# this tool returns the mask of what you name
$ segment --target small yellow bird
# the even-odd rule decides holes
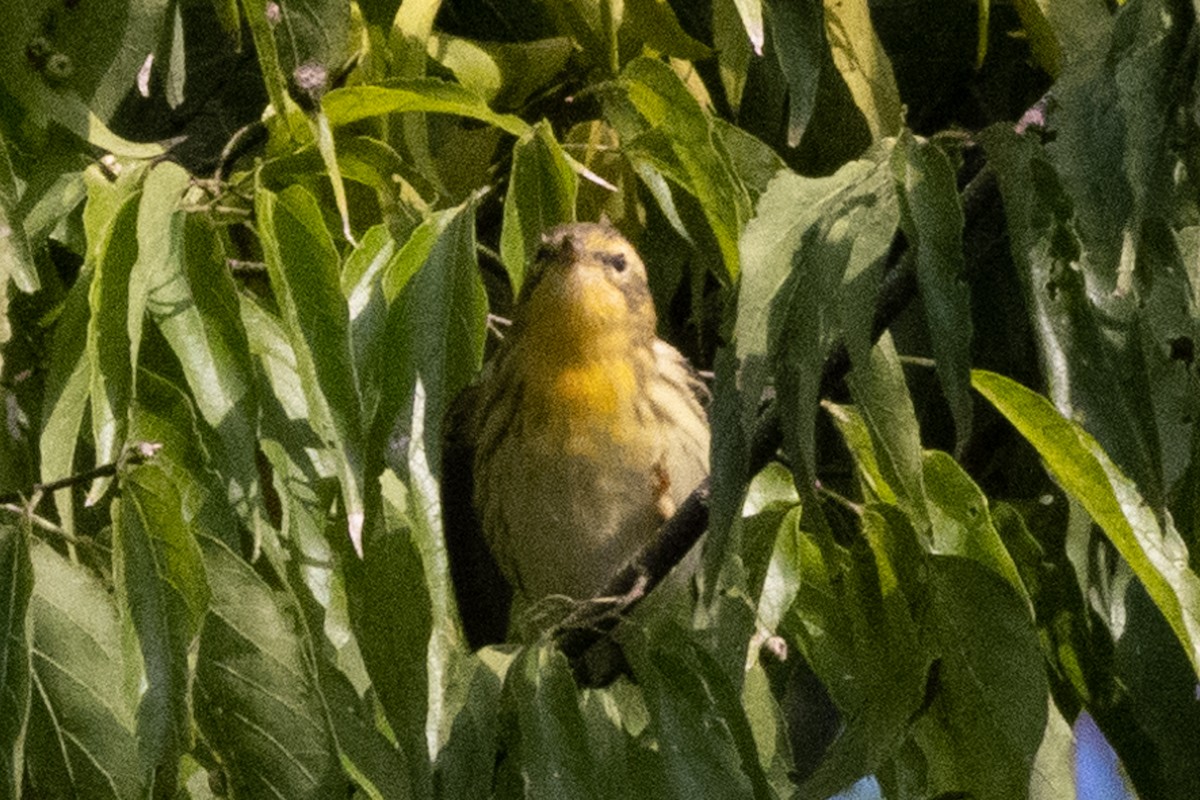
[[[708,475],[710,433],[700,398],[705,390],[680,352],[656,337],[656,317],[642,260],[630,243],[608,224],[574,223],[548,231],[515,307],[513,325],[477,384],[462,393],[449,419],[443,492],[452,573],[469,642],[475,647],[504,639],[509,605],[500,582],[506,582],[529,604],[553,595],[580,600],[591,598],[651,538],[680,502]],[[469,485],[470,504],[462,502]]]

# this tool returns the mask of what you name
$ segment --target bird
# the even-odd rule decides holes
[[[509,610],[514,597],[518,608],[535,608],[549,598],[573,602],[590,600],[647,543],[676,508],[708,475],[710,434],[705,408],[706,388],[681,352],[657,336],[657,319],[643,261],[631,243],[610,223],[564,223],[544,233],[525,282],[514,305],[512,324],[476,382],[463,391],[451,406],[444,430],[443,510],[451,575],[467,641],[472,649],[506,640],[509,634]]]

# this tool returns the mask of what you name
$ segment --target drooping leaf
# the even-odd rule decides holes
[[[670,644],[659,641],[646,652],[629,654],[637,677],[643,688],[652,728],[661,742],[667,745],[661,752],[666,783],[672,797],[771,798],[772,793],[757,752],[757,746],[735,688],[713,658],[678,628],[666,632]]]
[[[509,670],[505,685],[515,709],[519,731],[519,768],[529,796],[554,796],[566,799],[595,797],[597,782],[601,780],[589,748],[584,718],[580,710],[578,693],[565,657],[551,644],[524,647]]]
[[[429,650],[434,621],[420,554],[415,543],[414,525],[407,515],[408,509],[391,506],[368,515],[363,560],[352,559],[346,567],[346,590],[350,608],[350,619],[374,690],[406,760],[410,785],[418,797],[429,792],[431,745],[427,732],[430,721],[430,681]]]
[[[948,159],[935,145],[904,135],[896,152],[902,190],[898,192],[901,210],[901,225],[910,246],[915,252],[918,282],[939,378],[953,417],[958,452],[971,437],[973,417],[969,370],[973,334],[969,291],[963,280],[965,267],[962,238],[963,218],[954,172]]]
[[[1023,601],[1003,580],[976,563],[953,556],[934,556],[929,560],[932,596],[932,634],[939,656],[932,704],[915,729],[914,738],[927,757],[930,793],[959,791],[984,800],[1026,796],[1032,781],[1031,770],[1047,725],[1048,686],[1040,661],[1038,640]]]
[[[22,222],[17,214],[17,204],[19,200],[18,185],[4,136],[0,132],[0,280],[7,281],[10,277],[21,291],[32,292],[40,288],[40,281]]]
[[[739,275],[738,239],[750,213],[749,195],[733,172],[730,159],[714,129],[712,119],[675,73],[663,62],[647,58],[639,58],[630,62],[621,73],[621,82],[625,90],[624,100],[632,109],[608,108],[606,113],[623,136],[625,150],[635,161],[664,174],[697,199],[721,254],[726,276],[731,280]]]
[[[1187,550],[1169,517],[1160,518],[1131,481],[1119,469],[1095,439],[1075,423],[1063,417],[1047,399],[1002,376],[977,369],[973,373],[973,386],[993,404],[1039,452],[1053,476],[1071,496],[1080,502],[1138,577],[1178,638],[1195,671],[1200,675],[1200,578],[1189,568]]]
[[[144,679],[140,655],[125,636],[117,604],[97,578],[86,569],[65,559],[49,546],[35,541],[31,549],[34,584],[29,610],[33,636],[33,697],[25,752],[30,792],[53,797],[86,797],[117,800],[143,796],[150,783],[152,766],[140,760],[137,718],[139,683]]]
[[[509,186],[504,205],[504,223],[500,240],[501,254],[515,296],[519,292],[524,280],[526,266],[531,263],[538,247],[542,233],[558,224],[575,221],[577,179],[548,123],[543,121],[518,140],[514,153]]]
[[[0,523],[0,574],[3,578],[0,594],[0,791],[7,797],[19,797],[24,770],[26,733],[31,701],[31,628],[27,615],[32,589],[33,578],[28,533],[19,526]]]
[[[846,2],[824,0],[826,31],[834,63],[850,91],[855,103],[865,119],[875,142],[899,132],[903,119],[903,108],[890,61],[872,25],[867,0],[850,0]]]
[[[259,796],[325,799],[347,791],[311,648],[298,611],[285,594],[268,586],[250,567],[223,544],[205,535],[199,539],[212,596],[200,635],[193,690],[196,721],[209,746],[217,754],[235,793]]]
[[[629,0],[625,5],[620,34],[623,38],[629,34],[642,39],[647,47],[671,57],[693,61],[706,59],[713,54],[711,49],[691,36],[685,31],[670,4],[665,0]]]
[[[746,272],[739,293],[735,337],[738,356],[742,364],[743,398],[748,410],[756,408],[769,373],[773,371],[781,402],[785,445],[799,466],[814,471],[813,443],[821,368],[836,339],[845,336],[853,362],[862,361],[870,345],[875,292],[883,259],[899,217],[886,153],[877,153],[882,161],[853,161],[827,178],[808,178],[780,171],[761,197],[755,218],[749,222],[739,247]]]
[[[766,7],[771,24],[775,56],[788,87],[788,120],[786,141],[788,146],[794,148],[799,145],[815,106],[827,44],[826,40],[824,11],[820,0],[768,0]]]
[[[987,498],[961,467],[944,452],[928,451],[923,458],[923,481],[932,530],[932,547],[934,552],[969,558],[990,569],[1003,579],[1029,604],[1030,599],[1012,557],[1004,545],[991,518]]]
[[[132,344],[129,337],[128,320],[131,272],[137,256],[136,220],[138,175],[128,174],[112,187],[99,173],[90,173],[89,198],[84,215],[88,239],[87,265],[92,266],[88,297],[91,314],[88,320],[86,354],[88,363],[93,435],[97,463],[115,463],[125,444],[127,411],[133,388]],[[92,485],[86,502],[95,503],[108,487],[111,479],[99,478]]]
[[[47,376],[42,413],[42,430],[39,438],[42,481],[49,482],[72,475],[76,449],[87,406],[90,379],[86,354],[87,331],[90,315],[88,299],[88,282],[81,278],[68,294],[52,340],[53,352]],[[62,526],[70,533],[74,528],[74,505],[69,488],[54,492],[54,501]]]
[[[179,492],[162,468],[143,464],[122,478],[122,500],[113,503],[114,575],[119,597],[132,618],[145,664],[147,691],[141,696],[138,711],[138,729],[144,758],[153,765],[175,760],[192,745],[188,655],[210,599],[201,553]]]
[[[1085,252],[1079,229],[1083,223],[1073,199],[1045,152],[1029,137],[1020,137],[1003,127],[986,129],[982,137],[1000,184],[1012,255],[1020,275],[1050,396],[1061,413],[1082,418],[1085,425],[1124,472],[1134,479],[1153,504],[1161,503],[1163,496],[1160,455],[1143,359],[1135,357],[1139,344],[1126,333],[1106,331],[1102,324],[1103,313],[1091,303],[1092,292],[1079,268]]]
[[[348,310],[340,286],[340,264],[315,199],[300,186],[293,186],[278,195],[261,186],[256,194],[256,208],[266,260],[308,405],[310,422],[333,458],[341,486],[351,541],[360,551],[364,512],[364,436],[361,406],[351,348]]]
[[[869,360],[855,365],[847,381],[873,445],[880,471],[887,484],[895,491],[898,505],[908,514],[919,531],[926,532],[929,523],[920,432],[913,403],[908,391],[898,356],[890,334],[885,333],[871,351]]]
[[[827,796],[878,770],[900,747],[909,722],[922,703],[930,655],[918,629],[923,587],[912,578],[923,570],[924,558],[911,522],[895,508],[871,506],[863,516],[864,541],[847,551],[824,533],[806,533],[800,541],[796,560],[800,570],[799,594],[787,617],[785,631],[828,689],[844,723],[804,784],[804,791],[813,796]]]
[[[488,300],[477,268],[474,223],[475,202],[469,201],[419,229],[390,266],[384,278],[384,291],[390,302],[387,339],[391,348],[375,368],[383,383],[381,403],[371,432],[372,449],[384,444],[401,414],[413,408],[418,382],[423,386],[425,415],[422,424],[424,451],[434,474],[439,474],[441,459],[441,421],[454,396],[474,378],[482,361]]]

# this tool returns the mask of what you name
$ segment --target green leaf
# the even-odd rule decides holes
[[[899,134],[903,121],[903,109],[891,62],[873,27],[867,0],[850,0],[843,2],[825,1],[825,24],[833,61],[867,123],[874,141]]]
[[[750,2],[734,0],[713,0],[712,11],[713,46],[717,53],[719,72],[723,89],[732,110],[740,111],[747,82],[755,54],[761,55],[764,42],[762,23],[761,0],[754,0]],[[753,43],[740,19],[738,5],[752,5],[757,9],[759,39]]]
[[[881,474],[888,485],[895,491],[898,505],[907,513],[922,534],[929,529],[929,521],[919,424],[899,359],[889,333],[885,333],[873,349],[868,362],[856,364],[847,380],[858,411],[869,433]]]
[[[346,795],[347,789],[311,651],[298,609],[285,594],[268,586],[252,568],[221,543],[204,535],[199,539],[212,598],[201,632],[195,670],[194,692],[196,723],[230,779],[231,794],[257,797],[320,798]]]
[[[659,742],[666,782],[672,797],[741,798],[772,798],[773,794],[762,767],[754,738],[737,690],[712,656],[702,649],[679,628],[663,630],[665,640],[658,640],[653,646],[643,645],[649,651],[629,653],[638,682],[642,685],[653,729]]]
[[[138,732],[146,762],[156,764],[173,761],[192,746],[192,732],[188,656],[210,598],[201,553],[185,515],[186,510],[177,488],[160,466],[142,465],[122,477],[122,499],[113,503],[114,578],[123,607],[127,608],[136,629],[146,672],[147,689],[140,699]]]
[[[326,170],[329,176],[336,206],[341,219],[344,238],[352,244],[356,244],[352,231],[347,196],[329,119],[322,109],[318,107],[313,115],[309,116],[310,127]]]
[[[601,780],[588,745],[589,741],[575,686],[567,660],[556,647],[547,643],[528,646],[521,651],[508,671],[505,686],[516,712],[519,735],[519,767],[528,796],[585,799],[597,795],[597,783]]]
[[[1076,772],[1076,756],[1078,745],[1071,728],[1054,702],[1053,696],[1047,698],[1048,711],[1045,731],[1030,772],[1028,800],[1078,800]]]
[[[749,194],[733,172],[731,161],[714,130],[713,120],[669,66],[658,60],[642,57],[631,61],[621,73],[621,83],[625,90],[625,98],[640,119],[633,121],[616,109],[606,109],[606,113],[621,132],[625,151],[634,161],[643,160],[645,165],[665,174],[697,199],[718,246],[728,280],[736,279],[740,271],[738,238],[751,212]]]
[[[926,755],[930,771],[928,793],[963,791],[980,800],[997,800],[1027,796],[1032,777],[1031,770],[1047,725],[1048,686],[1041,661],[1038,640],[1024,602],[1001,578],[974,562],[952,556],[934,556],[929,560],[932,595],[932,635],[940,655],[933,703],[919,721],[913,736]]]
[[[424,451],[434,475],[441,471],[441,421],[452,399],[475,377],[482,362],[486,329],[487,299],[477,265],[473,201],[466,202],[427,227],[418,228],[384,276],[384,296],[394,296],[389,308],[386,339],[391,347],[375,371],[383,380],[382,401],[371,433],[372,451],[380,453],[398,417],[412,407],[419,389],[424,395],[425,416],[421,421]],[[424,262],[414,274],[410,271],[424,253]],[[395,294],[394,284],[404,287]]]
[[[1043,150],[1028,137],[1021,137],[1001,125],[985,130],[981,137],[999,180],[1012,255],[1022,282],[1050,398],[1063,414],[1080,420],[1154,505],[1161,505],[1164,495],[1160,454],[1144,360],[1138,353],[1139,343],[1127,333],[1133,328],[1132,319],[1120,323],[1121,330],[1107,330],[1103,320],[1107,312],[1092,305],[1093,292],[1079,266],[1086,252],[1079,233],[1084,219],[1074,210],[1074,200]]]
[[[793,467],[814,471],[815,418],[822,366],[835,341],[845,336],[853,362],[863,360],[870,346],[874,301],[880,269],[899,217],[886,151],[878,152],[879,161],[849,162],[831,177],[809,178],[781,171],[769,184],[758,205],[756,216],[747,226],[740,245],[745,274],[739,291],[735,338],[738,357],[742,364],[743,398],[749,415],[756,408],[771,371],[780,395],[785,447],[793,457]]]
[[[294,138],[296,131],[293,127],[291,112],[295,107],[287,93],[287,80],[273,33],[267,10],[267,0],[243,0],[245,17],[252,36],[256,55],[271,104],[275,113]]]
[[[1019,14],[1036,61],[1050,76],[1057,77],[1065,65],[1074,63],[1081,59],[1109,34],[1112,25],[1110,11],[1082,0],[1070,0],[1054,2],[1047,0],[1015,0],[1014,5]]]
[[[558,224],[575,221],[575,207],[578,184],[577,178],[558,143],[548,122],[542,121],[519,139],[514,150],[508,190],[504,204],[504,216],[500,244],[501,257],[508,272],[514,296],[518,294],[524,281],[526,265],[531,263],[540,243],[542,233]]]
[[[371,800],[406,800],[414,796],[405,771],[406,763],[403,753],[376,726],[373,712],[375,708],[369,699],[360,698],[348,678],[325,660],[318,658],[318,667],[322,689],[345,771]]]
[[[86,355],[90,373],[90,393],[96,463],[115,463],[124,446],[128,419],[126,414],[133,391],[133,350],[129,328],[130,279],[137,254],[137,211],[136,176],[127,176],[115,186],[108,186],[105,178],[88,173],[92,179],[84,217],[88,238],[87,266],[91,265],[91,279],[88,296],[91,313],[88,322]],[[98,478],[89,491],[87,504],[95,503],[106,490],[112,479]]]
[[[503,42],[473,41],[435,31],[428,39],[427,50],[429,56],[453,72],[460,83],[478,94],[492,106],[512,109],[524,107],[532,95],[544,89],[558,79],[574,50],[574,41],[568,37],[560,36],[530,41]]]
[[[8,144],[0,132],[0,281],[7,281],[10,277],[20,290],[27,293],[37,291],[40,287],[40,281],[22,222],[17,213],[19,194],[17,180],[8,151]]]
[[[754,52],[761,55],[765,40],[762,0],[732,0],[740,17],[746,33],[753,47]]]
[[[138,441],[153,442],[162,446],[153,459],[154,467],[164,472],[177,492],[182,505],[180,513],[191,527],[223,541],[232,546],[240,543],[244,527],[235,514],[220,476],[214,469],[205,445],[205,436],[187,390],[144,368],[139,376],[139,391],[132,413],[130,436]],[[178,557],[186,561],[185,553]]]
[[[897,505],[896,494],[882,470],[874,448],[870,432],[861,413],[853,405],[840,405],[827,400],[822,402],[822,407],[827,411],[841,435],[857,467],[860,490],[866,501]]]
[[[796,643],[840,710],[844,725],[804,786],[805,795],[826,797],[875,772],[899,749],[909,723],[923,701],[930,656],[921,638],[916,617],[922,607],[923,577],[925,559],[910,521],[894,507],[870,506],[862,516],[862,538],[849,550],[837,545],[827,533],[808,533],[801,539],[796,560],[800,569],[800,590],[786,621],[785,634]]]
[[[264,255],[294,356],[309,410],[309,420],[333,459],[341,487],[351,541],[360,553],[364,513],[364,439],[361,407],[350,342],[349,313],[339,285],[340,263],[315,199],[301,186],[293,186],[278,195],[260,186],[256,194],[256,209]]]
[[[426,733],[430,721],[429,650],[434,621],[420,553],[416,545],[413,522],[407,518],[406,508],[390,508],[368,515],[363,558],[347,560],[345,575],[351,622],[374,690],[408,764],[409,782],[417,796],[426,796],[430,786],[430,741]]]
[[[181,168],[167,161],[152,170],[145,185],[138,224],[139,256],[134,271],[132,295],[140,285],[146,293],[145,308],[178,359],[200,415],[216,434],[218,444],[211,455],[228,482],[228,497],[239,517],[253,527],[260,512],[256,450],[257,405],[253,389],[255,379],[246,335],[238,313],[237,296],[217,231],[199,215],[189,214],[179,207],[181,196],[191,184],[191,177]]]
[[[41,458],[40,474],[43,482],[51,482],[72,475],[77,444],[87,406],[90,377],[86,352],[90,312],[88,300],[89,282],[81,277],[69,292],[53,335],[51,359],[44,394],[39,450]],[[69,532],[74,532],[74,507],[71,488],[54,491],[54,501],[62,526]]]
[[[1059,484],[1087,510],[1134,572],[1174,631],[1196,672],[1200,676],[1200,578],[1188,566],[1187,550],[1169,517],[1161,520],[1133,483],[1116,466],[1094,438],[1075,423],[1063,417],[1047,399],[1002,376],[982,370],[972,372],[974,387],[992,403],[1036,449]]]
[[[33,630],[33,700],[26,743],[26,764],[31,794],[40,796],[126,799],[144,796],[150,783],[152,766],[140,761],[137,724],[138,688],[144,677],[136,647],[130,649],[116,603],[100,581],[87,570],[66,560],[49,546],[35,542],[31,550],[34,585],[29,611]]]
[[[792,149],[799,145],[816,104],[817,94],[827,47],[824,13],[820,0],[768,0],[766,7],[771,24],[775,56],[788,87],[788,119],[786,143]]]
[[[963,215],[957,189],[955,172],[946,156],[936,146],[904,134],[896,151],[900,188],[901,227],[916,258],[918,282],[938,375],[954,421],[957,453],[961,451],[971,437],[973,417],[969,370],[973,335],[969,289],[963,280],[965,268],[962,237]]]
[[[627,0],[621,22],[620,34],[622,38],[635,37],[642,40],[646,46],[667,56],[692,61],[703,60],[712,56],[714,52],[701,42],[693,38],[684,30],[667,0]]]
[[[30,713],[31,691],[31,628],[27,615],[32,590],[33,578],[27,531],[15,525],[0,522],[0,586],[4,587],[0,592],[0,793],[7,797],[19,798],[25,761],[26,728]]]
[[[925,452],[923,478],[933,535],[932,546],[933,552],[972,559],[995,573],[1009,584],[1027,603],[1032,603],[1014,562],[993,524],[987,498],[966,472],[948,454],[938,451]]]
[[[403,112],[447,113],[475,119],[497,127],[515,136],[523,136],[531,127],[517,116],[494,113],[481,97],[463,86],[431,78],[417,78],[397,82],[387,86],[357,86],[334,89],[323,98],[322,105],[331,123],[335,127],[374,117]]]
[[[486,654],[482,652],[478,655],[465,659],[459,685],[465,689],[462,705],[454,716],[448,740],[438,755],[436,779],[444,797],[465,800],[487,800],[492,796],[491,787],[496,766],[500,726],[501,678],[481,660]]]

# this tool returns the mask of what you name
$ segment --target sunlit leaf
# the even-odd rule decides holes
[[[30,711],[31,691],[31,630],[26,614],[30,601],[33,579],[28,536],[19,526],[0,522],[0,575],[4,589],[0,593],[0,791],[7,797],[19,797],[24,769],[26,729]]]
[[[361,407],[351,349],[348,310],[339,285],[340,264],[315,199],[301,187],[294,186],[277,195],[261,186],[256,195],[256,207],[265,256],[308,405],[310,422],[333,455],[341,486],[351,541],[360,550],[364,513],[363,496],[364,438]]]
[[[1081,503],[1136,574],[1172,628],[1189,657],[1194,670],[1200,675],[1200,579],[1188,566],[1187,550],[1168,516],[1161,520],[1132,483],[1117,467],[1093,437],[1075,423],[1064,418],[1047,399],[1002,376],[977,369],[973,373],[973,386],[999,409],[1040,454],[1054,477],[1064,489]]]
[[[56,797],[126,798],[143,796],[152,776],[140,758],[137,723],[138,685],[143,678],[140,654],[128,647],[117,605],[100,581],[83,567],[68,561],[47,545],[35,542],[31,550],[34,587],[29,609],[33,632],[33,699],[26,745],[26,764],[31,792]]]
[[[514,151],[509,187],[504,206],[504,224],[500,240],[501,254],[515,295],[523,284],[526,266],[531,263],[538,247],[542,233],[558,224],[574,221],[577,180],[548,123],[542,122],[519,140]]]
[[[189,748],[192,742],[188,655],[210,597],[200,552],[178,491],[162,469],[145,464],[122,478],[122,501],[113,504],[114,534],[114,570],[119,595],[134,621],[145,666],[148,688],[139,701],[139,728],[144,756],[152,763],[160,763],[164,756],[174,759]]]
[[[903,120],[903,108],[890,61],[872,25],[867,0],[824,0],[826,32],[834,63],[850,91],[855,103],[865,119],[875,141],[898,134]]]
[[[136,191],[137,175],[129,175],[112,187],[99,174],[90,174],[89,197],[84,216],[88,237],[88,262],[92,267],[88,298],[91,314],[88,320],[86,354],[89,371],[93,434],[97,463],[115,462],[125,444],[128,405],[132,395],[133,381],[132,347],[128,327],[131,273],[137,254],[136,224],[138,207]],[[86,502],[95,503],[106,489],[111,480],[100,478],[93,483]]]
[[[201,632],[193,687],[196,721],[208,744],[219,757],[234,793],[266,797],[325,798],[347,790],[311,652],[312,646],[296,608],[281,591],[270,588],[253,569],[222,544],[205,536],[199,540],[213,597]]]
[[[332,124],[338,126],[373,117],[402,112],[418,112],[454,114],[480,120],[520,137],[531,127],[516,116],[494,113],[479,96],[463,86],[431,78],[409,80],[390,86],[357,86],[334,89],[323,98],[322,105]]]
[[[733,280],[740,272],[737,238],[750,215],[749,195],[734,174],[729,156],[715,134],[712,119],[669,66],[655,59],[639,58],[627,64],[621,75],[627,99],[641,120],[614,123],[623,136],[631,139],[623,144],[633,159],[646,159],[647,164],[664,173],[697,199],[719,248],[727,276]],[[617,109],[608,110],[609,117],[625,119]]]

